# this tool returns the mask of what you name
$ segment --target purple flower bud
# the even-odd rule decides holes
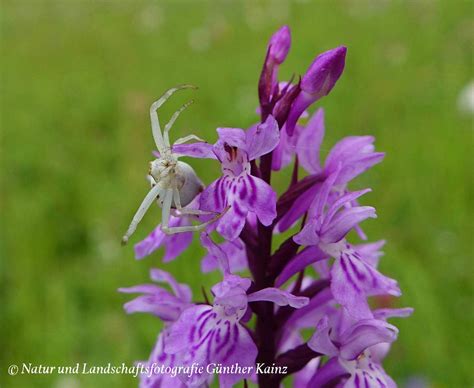
[[[288,26],[282,26],[278,31],[273,34],[269,42],[267,53],[259,80],[259,97],[262,110],[262,113],[268,113],[270,112],[265,112],[275,90],[278,90],[278,83],[277,74],[279,65],[283,63],[289,51],[291,43],[291,34]]]
[[[286,25],[281,27],[278,31],[274,33],[270,40],[269,45],[269,59],[279,64],[283,63],[289,51],[291,43],[291,35],[290,28]]]
[[[347,48],[343,46],[341,46],[321,54],[315,59],[302,79],[301,89],[313,95],[317,94],[320,96],[327,95],[334,86],[336,82],[342,74],[344,67]]]
[[[294,128],[297,121],[306,108],[330,92],[341,75],[345,66],[346,47],[342,46],[321,54],[315,59],[301,80],[301,91],[293,103],[287,121],[286,126],[289,136],[293,133]]]

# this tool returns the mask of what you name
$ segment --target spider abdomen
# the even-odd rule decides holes
[[[176,167],[176,176],[184,180],[182,184],[178,189],[180,196],[180,200],[182,208],[183,207],[189,204],[199,193],[203,191],[204,187],[202,182],[197,175],[193,168],[188,164],[182,161],[178,161]],[[175,207],[174,200],[172,206]]]

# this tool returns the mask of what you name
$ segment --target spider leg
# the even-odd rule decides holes
[[[169,139],[169,132],[172,126],[181,113],[183,111],[188,107],[194,102],[194,100],[190,100],[190,101],[184,104],[174,113],[169,121],[165,126],[163,135],[164,139],[164,143],[166,147],[170,148],[171,147]]]
[[[174,143],[174,145],[177,145],[185,143],[188,141],[192,140],[196,140],[200,142],[204,142],[206,141],[193,134],[177,139]]]
[[[165,227],[163,224],[161,229],[164,233],[168,235],[185,232],[190,232],[199,231],[205,229],[206,227],[214,222],[221,217],[224,213],[220,214],[208,221],[197,225],[184,226],[176,227]]]
[[[164,141],[159,122],[159,119],[156,111],[160,108],[172,94],[181,89],[191,88],[196,90],[196,87],[191,85],[181,85],[174,88],[168,90],[156,101],[151,105],[150,110],[150,115],[152,127],[152,132],[154,140],[160,154],[164,154],[166,150],[166,145]]]
[[[169,235],[178,233],[199,231],[204,229],[211,224],[224,215],[228,208],[226,208],[223,212],[218,214],[210,220],[197,225],[184,226],[176,227],[168,227],[169,213],[170,210],[168,209],[167,217],[165,223],[165,202],[163,205],[163,213],[162,226],[161,228],[164,233]],[[216,214],[216,212],[209,212],[203,211],[196,209],[190,209],[182,208],[180,202],[179,195],[179,191],[176,189],[168,190],[165,195],[165,201],[168,197],[174,199],[176,208],[182,213],[180,214],[201,215]],[[170,206],[171,208],[171,200],[169,200]],[[170,193],[171,195],[167,194]]]
[[[173,197],[173,189],[166,189],[162,198],[162,224],[161,222],[162,227],[161,227],[164,232],[168,227],[170,218],[171,208]]]
[[[177,207],[177,210],[179,210],[179,213],[185,215],[197,215],[197,216],[201,215],[205,215],[220,214],[219,212],[211,211],[205,211],[197,209],[192,209],[182,208],[178,209]]]
[[[148,193],[145,197],[137,211],[134,216],[125,234],[122,239],[122,244],[125,245],[128,241],[129,237],[134,233],[139,223],[142,219],[144,215],[159,194],[162,190],[161,186],[155,185]]]
[[[173,188],[173,199],[176,210],[179,212],[179,215],[205,215],[218,214],[218,212],[212,211],[205,211],[197,209],[192,209],[184,208],[181,206],[179,190],[175,188],[174,190]]]

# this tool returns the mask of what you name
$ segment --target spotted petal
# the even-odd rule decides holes
[[[224,366],[229,366],[236,363],[243,367],[254,366],[257,353],[257,349],[247,330],[239,323],[234,320],[229,319],[215,311],[213,307],[201,305],[189,308],[183,312],[178,321],[171,326],[169,335],[166,339],[165,352],[176,355],[179,365],[187,366],[197,363],[201,365],[207,365],[211,363],[220,363]],[[196,373],[191,376],[181,375],[180,378],[188,385],[197,386],[207,381],[209,376],[205,368],[202,374]],[[234,374],[219,375],[220,385],[224,387],[230,387],[238,381],[249,377],[248,375]]]
[[[228,240],[235,240],[240,234],[244,227],[248,209],[243,206],[237,201],[232,201],[230,207],[224,215],[218,220],[217,225],[217,230],[222,236]]]
[[[345,383],[343,387],[346,388],[356,388],[360,387],[369,388],[396,388],[396,385],[390,377],[386,373],[380,365],[370,359],[367,355],[357,361],[345,361],[341,359],[339,360],[341,365],[350,373],[350,377]]]
[[[144,368],[148,367],[150,373],[144,373],[140,375],[140,381],[139,388],[155,388],[172,386],[178,388],[186,388],[186,385],[180,381],[179,377],[164,373],[151,373],[157,365],[162,365],[165,367],[172,367],[177,366],[175,363],[175,356],[168,354],[164,351],[164,338],[167,329],[163,329],[165,330],[159,334],[156,343],[148,361],[136,363]]]
[[[248,184],[245,189],[247,205],[249,210],[255,213],[262,224],[266,226],[270,225],[276,217],[276,194],[272,187],[264,181],[262,179],[249,175],[246,180]],[[242,199],[244,189],[240,188],[240,193]]]
[[[362,260],[358,256],[357,252],[351,251],[342,251],[340,258],[336,259],[331,270],[331,289],[336,300],[338,302],[345,307],[351,316],[360,319],[365,319],[374,317],[367,303],[367,296],[387,294],[397,296],[401,294],[396,281],[383,275],[374,268]]]

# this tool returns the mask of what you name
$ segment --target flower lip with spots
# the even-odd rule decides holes
[[[238,237],[244,226],[248,212],[254,213],[263,225],[270,225],[276,216],[276,194],[270,185],[258,177],[252,175],[250,162],[272,151],[277,145],[279,141],[279,126],[271,115],[264,123],[245,131],[239,128],[221,128],[217,130],[219,139],[213,147],[213,151],[221,164],[222,176],[207,187],[201,195],[200,209],[207,211],[214,211],[221,212],[229,206],[229,210],[216,222],[216,229],[226,239],[233,240]]]

